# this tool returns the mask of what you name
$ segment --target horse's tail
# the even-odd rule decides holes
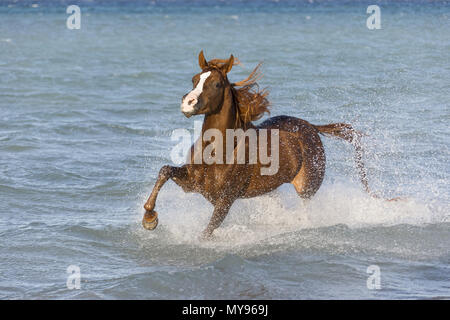
[[[353,128],[350,124],[340,123],[332,123],[334,124],[322,125],[313,125],[321,134],[334,136],[345,140],[353,145],[355,149],[355,159],[356,165],[360,180],[366,192],[372,196],[377,197],[376,195],[371,192],[368,183],[367,175],[367,171],[365,166],[362,160],[363,154],[363,149],[361,143],[361,138],[362,134],[358,131]]]

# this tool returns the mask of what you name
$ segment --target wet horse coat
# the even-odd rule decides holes
[[[244,164],[227,164],[224,153],[222,164],[195,164],[194,158],[195,152],[193,145],[191,149],[191,162],[179,167],[166,165],[162,167],[152,192],[144,206],[146,212],[143,219],[143,226],[148,229],[154,229],[158,222],[157,214],[154,210],[158,193],[165,182],[171,179],[186,192],[195,192],[201,194],[214,205],[214,211],[209,223],[203,233],[203,237],[209,237],[218,226],[222,223],[236,199],[255,197],[271,191],[286,183],[292,183],[300,197],[307,199],[313,196],[319,188],[323,180],[325,172],[325,152],[319,134],[328,134],[347,140],[356,146],[356,161],[361,180],[366,190],[369,191],[364,167],[361,158],[361,150],[359,142],[359,135],[350,125],[339,123],[322,126],[317,126],[298,118],[286,116],[272,117],[255,127],[252,122],[270,110],[266,90],[260,91],[256,83],[259,75],[259,64],[248,78],[238,83],[230,83],[226,75],[236,63],[233,56],[226,60],[216,59],[207,62],[202,51],[199,56],[199,64],[202,71],[193,77],[194,89],[183,97],[180,110],[188,117],[193,115],[204,114],[201,137],[209,129],[218,130],[223,138],[223,146],[227,145],[227,129],[255,130],[256,134],[260,139],[262,129],[277,129],[279,134],[279,168],[274,175],[261,175],[261,168],[266,167],[259,160],[255,163],[249,163],[248,158]],[[198,142],[202,150],[212,142],[201,139]],[[271,135],[268,135],[267,148],[269,154],[278,150],[271,150]],[[245,155],[249,152],[249,142],[245,140]],[[237,149],[237,142],[233,139],[230,143]]]

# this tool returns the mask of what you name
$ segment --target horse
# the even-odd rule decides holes
[[[202,50],[197,58],[201,72],[192,77],[193,89],[182,97],[181,111],[188,118],[195,115],[204,115],[201,138],[191,147],[187,163],[181,166],[164,165],[160,170],[157,180],[149,197],[144,206],[145,211],[142,224],[145,229],[154,230],[158,224],[158,214],[154,209],[159,191],[170,178],[186,192],[195,192],[204,196],[214,207],[209,223],[201,236],[206,239],[211,237],[214,230],[218,228],[224,220],[236,199],[256,197],[272,191],[285,183],[291,183],[301,198],[310,199],[318,190],[324,180],[326,157],[320,135],[334,136],[350,143],[355,147],[355,158],[357,171],[364,188],[368,193],[373,195],[369,189],[366,170],[362,161],[361,134],[349,124],[335,123],[324,125],[314,125],[303,119],[283,115],[270,118],[258,125],[253,124],[253,121],[260,119],[264,113],[270,113],[270,104],[267,98],[268,90],[260,90],[257,82],[261,76],[259,63],[246,79],[235,83],[230,82],[227,75],[234,65],[241,64],[232,54],[228,59],[214,59],[207,61]],[[279,150],[272,150],[269,137],[267,147],[269,153],[278,152],[278,170],[273,174],[262,174],[261,169],[267,166],[259,160],[250,164],[248,157],[243,163],[231,162],[226,163],[225,155],[219,154],[220,161],[213,163],[195,163],[196,148],[203,150],[213,142],[202,139],[204,133],[213,128],[224,137],[214,142],[224,145],[228,143],[235,149],[241,146],[248,153],[250,148],[248,138],[243,144],[227,136],[226,132],[230,129],[248,131],[253,130],[259,139],[262,135],[263,130],[276,131],[279,142]],[[232,155],[236,161],[238,152],[234,150]]]

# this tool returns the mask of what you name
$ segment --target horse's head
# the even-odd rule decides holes
[[[227,78],[227,74],[232,68],[234,61],[233,55],[232,54],[228,60],[220,60],[216,59],[207,63],[202,50],[199,55],[199,65],[202,71],[194,76],[192,79],[193,85],[193,90],[183,96],[181,106],[181,110],[187,118],[188,117],[198,114],[212,114],[219,111],[223,103],[225,90],[230,86],[230,84]]]

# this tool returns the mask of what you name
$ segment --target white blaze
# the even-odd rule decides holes
[[[197,103],[198,98],[202,92],[203,90],[203,86],[206,80],[210,75],[212,71],[208,71],[200,75],[200,79],[196,87],[190,92],[186,95],[186,97],[182,100],[181,107],[181,111],[187,113],[193,112]]]

